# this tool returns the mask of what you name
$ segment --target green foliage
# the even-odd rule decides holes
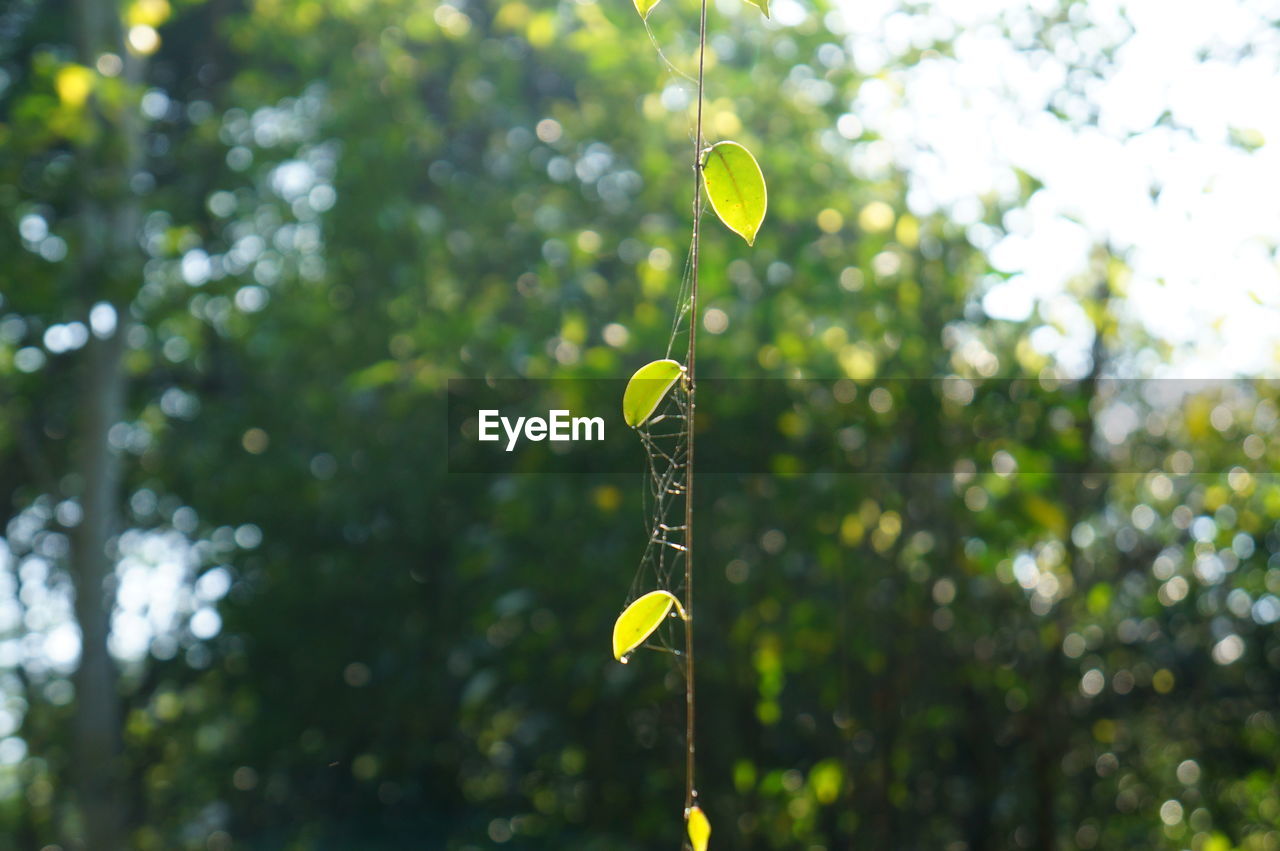
[[[678,599],[668,591],[656,590],[643,595],[631,603],[618,617],[613,628],[612,645],[614,658],[622,662],[660,626],[674,607],[683,619],[684,612]]]
[[[760,168],[753,155],[744,147],[736,142],[724,141],[711,146],[703,155],[702,170],[704,184],[713,209],[726,227],[741,236],[749,245],[753,245],[766,213],[768,201],[766,184]]]
[[[647,364],[636,371],[629,380],[624,391],[622,406],[624,420],[629,427],[636,428],[645,423],[653,414],[671,388],[684,372],[684,367],[674,360],[664,359]]]
[[[153,616],[131,607],[139,576],[163,566],[188,580],[224,568],[232,584],[224,597],[190,599],[221,617],[217,634],[191,631],[187,609],[121,666],[131,849],[515,848],[638,851],[675,845],[679,773],[635,768],[678,764],[678,696],[660,676],[603,659],[602,567],[634,559],[643,485],[629,470],[570,475],[551,462],[500,476],[450,475],[444,456],[444,389],[450,377],[614,378],[666,347],[687,241],[689,111],[658,94],[672,79],[656,62],[638,61],[632,10],[604,5],[379,3],[176,4],[141,88],[98,73],[88,104],[145,119],[144,216],[133,237],[148,262],[136,279],[124,422],[118,429],[124,531],[190,543],[182,558],[122,564],[124,626]],[[832,453],[813,474],[725,473],[702,491],[699,756],[719,848],[1009,848],[1266,849],[1280,830],[1275,696],[1280,690],[1280,641],[1267,613],[1280,592],[1275,385],[1202,386],[1176,407],[1155,410],[1135,385],[1051,392],[1054,363],[1028,341],[1066,330],[1053,315],[1001,323],[982,316],[978,296],[989,266],[969,238],[981,229],[909,207],[907,177],[890,169],[850,173],[881,141],[832,131],[869,80],[847,62],[820,62],[844,44],[816,18],[780,31],[726,16],[709,117],[715,130],[764,151],[776,197],[751,253],[727,238],[703,241],[703,303],[728,325],[699,339],[702,374],[813,378],[777,407],[734,398],[752,425],[717,440],[778,471],[815,441]],[[65,8],[33,3],[6,40],[0,114],[0,563],[5,760],[0,767],[0,848],[77,847],[68,670],[24,662],[66,610],[64,550],[79,491],[71,471],[84,351],[44,348],[51,327],[86,321],[92,305],[71,282],[81,249],[82,113],[57,96],[56,71],[69,61]],[[1160,346],[1124,331],[1094,288],[1124,271],[1115,260],[1076,287],[1116,355],[1138,363]],[[1094,415],[1122,402],[1159,427],[1113,445],[1094,434]],[[655,14],[650,21],[673,64],[692,68],[686,20]],[[922,376],[943,376],[975,393],[921,406]],[[848,465],[888,456],[914,465],[906,476],[847,475]],[[792,72],[831,87],[829,100],[795,95]],[[1030,474],[998,475],[990,460],[1002,451]],[[1173,799],[1184,815],[1170,826],[1160,812]],[[989,375],[1028,378],[1006,393]],[[988,211],[980,228],[1001,229],[1001,210]]]
[[[633,0],[637,11],[643,19],[647,19],[650,12],[661,0]]]

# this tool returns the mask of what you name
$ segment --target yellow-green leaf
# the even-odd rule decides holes
[[[671,387],[684,371],[683,366],[674,360],[665,359],[648,363],[635,372],[628,383],[623,396],[623,410],[624,420],[631,428],[637,428],[650,418]]]
[[[683,617],[683,610],[675,596],[664,590],[656,590],[643,595],[628,606],[617,619],[614,626],[612,640],[614,657],[620,661],[638,647],[659,627],[674,605]]]
[[[769,0],[747,0],[745,1],[759,8],[767,19],[770,17],[769,8]]]
[[[737,142],[723,141],[709,148],[704,154],[702,167],[704,184],[713,209],[727,227],[744,238],[749,245],[753,244],[767,209],[767,189],[761,169],[752,154]]]
[[[711,827],[710,822],[701,808],[695,805],[689,811],[687,821],[688,834],[693,847],[694,851],[706,851],[711,833]]]
[[[633,0],[636,9],[643,19],[647,19],[649,12],[658,4],[659,0]]]

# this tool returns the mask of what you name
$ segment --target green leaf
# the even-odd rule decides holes
[[[629,381],[624,392],[623,403],[624,420],[631,428],[637,428],[648,420],[677,379],[684,373],[684,366],[673,360],[665,359],[648,363],[635,372]]]
[[[636,9],[642,18],[647,20],[648,13],[658,4],[659,0],[633,0]],[[768,0],[763,1],[767,3]]]
[[[676,597],[666,590],[656,590],[643,595],[628,606],[616,620],[613,631],[612,643],[615,658],[625,663],[625,657],[637,648],[659,627],[674,605],[683,619],[684,611]]]
[[[402,373],[402,363],[391,358],[374,364],[361,370],[348,378],[347,383],[352,390],[369,390],[395,382]]]
[[[770,18],[769,5],[769,0],[747,0],[745,1],[755,6],[760,9],[766,18],[766,19]]]
[[[711,827],[710,822],[701,808],[695,805],[689,811],[687,819],[687,829],[694,851],[706,851],[711,833]]]
[[[758,163],[748,150],[737,142],[723,141],[704,151],[702,168],[704,184],[713,209],[727,227],[744,238],[749,245],[753,244],[767,210],[767,191],[764,178]]]

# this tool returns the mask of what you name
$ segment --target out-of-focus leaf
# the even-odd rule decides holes
[[[690,809],[687,820],[688,834],[693,847],[694,851],[706,851],[711,833],[711,826],[709,820],[701,808],[695,805]]]
[[[72,108],[78,108],[84,104],[91,92],[94,84],[95,76],[92,70],[84,66],[73,64],[68,64],[59,69],[54,78],[55,89],[61,101]]]
[[[393,383],[400,375],[401,368],[399,363],[394,360],[385,360],[374,364],[350,376],[347,381],[349,386],[352,390],[367,390]]]

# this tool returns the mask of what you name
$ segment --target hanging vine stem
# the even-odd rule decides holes
[[[623,396],[623,419],[637,433],[645,447],[651,479],[648,492],[654,500],[645,552],[631,589],[632,600],[614,622],[613,649],[615,658],[625,665],[634,651],[641,647],[666,650],[681,658],[685,684],[686,718],[685,822],[692,851],[706,851],[711,833],[711,823],[696,801],[696,707],[693,614],[693,588],[696,368],[701,223],[707,202],[724,225],[752,246],[767,211],[767,188],[756,158],[740,143],[727,140],[707,146],[703,131],[708,1],[700,0],[694,143],[693,227],[688,260],[665,358],[643,365],[631,376]],[[673,613],[683,621],[684,650],[644,643]],[[689,333],[684,365],[670,357],[683,320],[687,320]],[[668,497],[684,498],[684,526],[667,521]],[[651,39],[656,43],[646,17],[660,0],[633,0]],[[684,579],[682,589],[674,582],[675,564],[667,569],[669,550],[674,550],[683,561]],[[669,391],[676,386],[677,416],[658,411]],[[659,588],[639,595],[648,569],[652,570]],[[681,420],[680,430],[650,430],[654,425]],[[747,0],[768,17],[768,0]],[[676,448],[669,451],[659,444],[665,438],[676,440]],[[680,542],[671,541],[672,534],[680,535]],[[682,601],[674,595],[683,590]]]
[[[704,81],[707,19],[707,0],[701,0],[697,84],[697,111],[695,128],[693,169],[694,174],[693,221],[691,256],[691,276],[689,322],[689,340],[686,367],[688,410],[685,426],[687,430],[687,455],[685,493],[685,553],[684,604],[686,719],[686,784],[685,805],[686,817],[696,801],[695,770],[696,740],[696,706],[693,619],[693,581],[694,527],[693,520],[696,394],[696,351],[698,308],[700,231],[703,204],[702,179]]]

